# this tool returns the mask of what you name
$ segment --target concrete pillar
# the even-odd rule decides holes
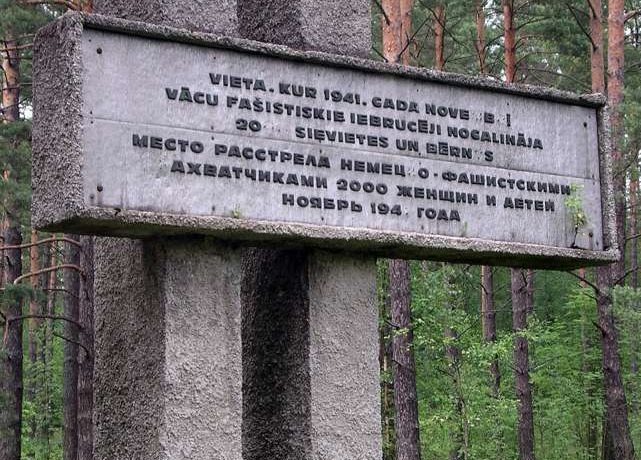
[[[125,19],[181,28],[193,31],[205,32],[231,36],[237,35],[236,0],[103,0],[93,0],[93,12]]]
[[[205,239],[184,238],[141,241],[123,239],[97,238],[95,250],[95,455],[96,460],[127,459],[241,459],[241,419],[242,415],[240,319],[240,258],[238,252],[216,245]]]
[[[240,302],[240,254],[203,238],[166,239],[151,241],[105,238],[97,238],[95,262],[96,351],[95,376],[95,456],[96,460],[129,459],[241,459],[242,380]],[[237,35],[236,0],[94,0],[94,12],[127,19],[233,36]]]
[[[248,39],[285,45],[293,48],[310,51],[316,51],[367,58],[371,50],[371,29],[370,2],[366,0],[236,0],[238,7],[238,30],[240,35]]]
[[[376,275],[374,260],[323,252],[252,250],[246,253],[243,262],[242,302],[243,312],[243,460],[255,460],[268,458],[287,459],[329,459],[372,460],[381,458],[378,349],[378,315],[375,297]]]
[[[243,260],[243,460],[271,459],[366,460],[380,459],[382,455],[381,443],[376,285],[375,260],[320,251],[291,251],[254,249],[245,253]],[[369,0],[238,0],[239,34],[246,38],[281,44],[300,49],[367,57],[371,48]]]

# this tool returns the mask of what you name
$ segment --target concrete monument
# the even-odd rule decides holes
[[[418,257],[559,268],[604,263],[615,259],[603,99],[534,88],[519,88],[481,80],[365,61],[370,49],[369,1],[301,0],[138,1],[95,0],[95,12],[116,17],[69,14],[45,28],[36,38],[34,67],[34,224],[42,228],[121,237],[99,239],[96,250],[96,459],[149,459],[378,459],[381,455],[375,266],[373,256]],[[242,249],[239,244],[277,249]]]

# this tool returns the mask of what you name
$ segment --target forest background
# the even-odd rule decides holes
[[[542,0],[372,0],[373,59],[467,74],[508,82],[549,86],[580,93],[606,92],[612,113],[618,237],[626,255],[622,263],[599,270],[589,269],[573,272],[531,271],[426,262],[379,261],[379,296],[382,430],[385,460],[480,459],[523,459],[628,460],[635,459],[633,445],[641,446],[641,382],[638,370],[641,353],[641,292],[638,287],[639,154],[641,137],[641,0]],[[30,228],[31,59],[33,37],[38,28],[69,10],[91,11],[90,0],[0,0],[0,52],[2,95],[0,110],[0,204],[2,233],[0,311],[0,459],[90,459],[93,337],[92,296],[92,239],[87,237],[38,233]],[[580,215],[580,203],[574,203],[574,212]]]

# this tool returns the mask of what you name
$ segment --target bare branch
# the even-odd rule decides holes
[[[527,67],[527,71],[541,72],[568,79],[576,83],[581,85],[584,89],[589,89],[589,87],[586,83],[581,81],[570,75],[566,74],[559,73],[554,71],[533,67]]]
[[[56,266],[47,268],[33,272],[27,273],[22,275],[15,279],[13,284],[16,285],[25,279],[38,275],[62,269],[72,269],[82,273],[82,269],[78,266],[73,264],[61,264]]]
[[[373,46],[372,45],[372,49],[375,53],[376,54],[384,60],[384,62],[388,62],[384,55],[377,49]]]
[[[14,245],[0,246],[0,250],[23,249],[29,248],[35,246],[52,242],[66,242],[75,245],[80,248],[82,248],[82,246],[79,242],[69,238],[65,237],[54,237],[46,239],[40,240],[35,243],[27,243],[20,245]]]
[[[19,45],[11,47],[0,48],[0,53],[7,53],[9,52],[30,49],[33,47],[33,44],[27,44],[23,45]]]
[[[78,346],[84,350],[88,357],[91,357],[91,353],[88,348],[86,348],[83,344],[78,341],[73,340],[63,336],[59,334],[54,331],[52,331],[52,335],[66,341],[74,344]]]
[[[24,5],[57,5],[64,6],[72,10],[77,10],[78,6],[73,2],[69,0],[18,0],[17,4],[18,3]]]
[[[569,274],[580,280],[582,282],[591,287],[594,291],[597,295],[600,291],[600,289],[596,285],[586,278],[572,271],[565,271]]]
[[[60,320],[68,322],[73,324],[81,330],[83,329],[83,326],[78,322],[70,318],[63,316],[56,315],[38,314],[31,314],[27,315],[24,315],[16,317],[9,318],[6,320],[8,324],[18,321],[22,321],[26,319],[30,319],[34,318],[39,319],[45,319]]]
[[[577,15],[575,11],[575,8],[567,2],[565,4],[566,6],[573,16],[577,25],[578,25],[584,35],[589,39],[593,49],[597,48],[598,44],[595,43],[593,38],[589,31],[586,29]]]
[[[623,282],[627,276],[628,276],[634,272],[639,270],[639,268],[631,268],[627,270],[618,278],[617,278],[613,284],[616,285],[617,285]]]
[[[380,0],[374,0],[374,2],[380,10],[381,11],[383,15],[387,25],[389,26],[391,22],[386,12],[383,7],[379,1]]]
[[[624,17],[624,21],[626,22],[637,17],[637,16],[641,15],[641,9],[637,9],[626,13]]]

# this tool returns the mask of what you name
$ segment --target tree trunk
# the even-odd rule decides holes
[[[94,311],[93,307],[94,289],[94,271],[93,267],[94,253],[94,238],[89,236],[83,236],[80,240],[82,244],[82,250],[80,256],[80,266],[82,270],[80,285],[79,321],[82,327],[80,341],[86,349],[79,350],[78,397],[78,460],[93,460],[93,395],[94,351]]]
[[[504,69],[506,82],[510,83],[514,82],[516,75],[516,31],[514,25],[514,21],[513,0],[502,0],[504,34]]]
[[[629,249],[629,261],[630,276],[628,282],[629,287],[636,289],[638,286],[638,257],[637,253],[638,249],[637,240],[635,236],[638,232],[637,216],[638,196],[638,158],[635,157],[630,174],[629,189],[629,219],[628,232],[632,238],[628,241]],[[638,320],[633,320],[630,329],[630,373],[632,382],[637,382],[639,369],[638,358],[640,346]],[[631,410],[634,415],[638,414],[639,410],[639,401],[637,393],[638,386],[635,383],[631,388]],[[632,305],[633,309],[638,313],[638,309]]]
[[[527,281],[526,272],[520,269],[511,269],[511,284],[513,319],[514,343],[514,362],[515,388],[518,411],[517,444],[518,443],[519,460],[534,460],[534,429],[531,386],[529,380],[529,366],[528,343],[527,339],[519,334],[527,329],[527,311],[531,302],[528,298],[531,294]]]
[[[9,123],[19,120],[20,77],[20,68],[19,55],[17,49],[18,43],[13,37],[10,31],[5,31],[5,35],[2,44],[4,51],[0,52],[1,65],[4,78],[2,80],[2,112],[4,122]]]
[[[56,271],[50,271],[46,285],[46,312],[49,316],[54,315],[57,283],[57,278]],[[57,256],[58,246],[55,240],[51,242],[49,257],[49,267],[54,267],[57,263]],[[47,319],[47,326],[45,336],[46,345],[44,350],[51,349],[50,345],[52,340],[52,337],[51,333],[53,329],[53,323],[51,319]],[[55,237],[55,234],[51,235]]]
[[[93,1],[91,0],[77,0],[79,1],[79,5],[78,10],[85,13],[91,13],[93,9]]]
[[[35,318],[31,318],[28,323],[29,327],[28,334],[28,340],[29,358],[32,364],[37,361],[37,339],[38,331],[41,320]],[[29,251],[30,259],[30,272],[33,273],[37,272],[39,268],[38,257],[38,246],[34,245],[38,242],[38,236],[36,230],[31,230],[31,246]],[[38,281],[39,277],[36,275],[30,277],[30,282],[33,293],[29,300],[29,315],[36,315],[40,313],[39,306],[36,297],[38,287]]]
[[[0,460],[20,460],[21,454],[22,391],[22,363],[23,357],[22,342],[23,322],[19,320],[9,322],[5,329],[0,356]],[[21,253],[19,249],[6,250],[6,264],[4,285],[10,285],[22,273]],[[4,241],[6,245],[20,245],[22,241],[19,227],[16,223],[12,222],[4,231]],[[11,301],[4,313],[7,322],[22,315],[22,300],[18,298]]]
[[[412,16],[413,0],[400,0],[401,30],[401,36],[400,40],[401,46],[401,64],[406,65],[410,65],[410,49],[412,33]]]
[[[597,307],[598,325],[600,332],[602,353],[603,383],[606,417],[604,440],[604,453],[608,451],[607,446],[612,446],[613,460],[632,460],[634,456],[634,449],[629,429],[626,398],[622,381],[618,341],[611,296],[611,291],[615,284],[622,281],[625,270],[623,252],[620,261],[609,266],[597,268]],[[624,77],[624,0],[608,0],[608,75],[607,86],[612,138],[611,155],[614,168],[614,192],[615,200],[616,238],[619,248],[623,251],[625,240],[625,172],[621,152],[620,143],[623,136],[623,122],[621,113],[623,97]]]
[[[21,320],[11,322],[11,318],[22,317],[22,299],[18,297],[11,300],[3,313],[5,325],[0,356],[0,460],[20,460],[21,456],[22,394],[23,355],[22,342],[23,325]],[[6,31],[3,43],[5,51],[0,52],[1,65],[3,74],[1,103],[4,123],[11,123],[19,120],[20,75],[19,58],[17,50],[17,43],[13,38],[11,31]],[[14,203],[9,198],[4,204],[6,210],[4,236],[4,245],[18,245],[22,243],[21,232]],[[4,251],[5,267],[2,280],[5,287],[12,284],[15,279],[21,275],[22,269],[21,252],[18,248]],[[5,181],[11,180],[7,170],[2,176]]]
[[[393,460],[394,456],[393,440],[392,436],[393,420],[393,404],[390,397],[390,385],[387,379],[389,372],[389,356],[390,350],[388,349],[386,337],[388,335],[386,325],[380,327],[379,344],[379,362],[381,371],[381,375],[386,377],[381,379],[381,399],[382,401],[381,414],[383,434],[383,460]],[[389,321],[389,317],[385,308],[381,316],[385,321]]]
[[[475,0],[475,18],[476,32],[475,49],[477,57],[480,75],[487,75],[486,57],[485,46],[486,48],[485,29],[485,21],[484,0]]]
[[[418,406],[417,401],[415,367],[412,345],[413,339],[413,334],[410,315],[410,274],[408,261],[392,260],[389,265],[390,281],[391,319],[395,329],[393,333],[392,344],[392,353],[394,380],[394,394],[396,441],[396,460],[416,460],[420,459],[419,441]]]
[[[608,73],[607,88],[612,138],[611,154],[614,173],[615,210],[618,247],[623,251],[625,239],[625,167],[621,150],[621,144],[624,134],[624,129],[622,113],[622,106],[624,94],[624,4],[624,0],[609,0],[608,31]],[[615,265],[617,276],[613,277],[612,281],[617,282],[625,271],[625,262],[623,256]]]
[[[591,41],[590,48],[591,70],[592,91],[596,93],[605,93],[605,78],[604,65],[603,42],[602,9],[601,0],[587,0],[589,13],[590,37]]]
[[[448,372],[452,381],[452,387],[454,390],[454,412],[457,418],[457,430],[453,437],[453,441],[449,456],[449,460],[462,460],[467,457],[464,455],[466,443],[465,432],[464,409],[464,402],[462,394],[460,368],[460,351],[457,346],[458,334],[452,327],[445,327],[444,334],[446,341],[445,353],[448,364]]]
[[[384,11],[381,15],[382,35],[383,55],[386,61],[390,63],[400,63],[401,51],[403,49],[401,37],[402,29],[402,21],[400,0],[381,0],[381,6]]]
[[[50,318],[45,321],[43,346],[40,355],[41,360],[43,364],[45,400],[47,405],[52,404],[52,392],[50,389],[52,378],[51,371],[53,359],[53,322]],[[55,271],[51,271],[45,282],[46,302],[45,306],[47,315],[51,315],[55,314],[55,308],[57,281],[57,276]],[[43,416],[43,421],[41,425],[41,437],[46,440],[46,453],[45,458],[48,460],[51,456],[51,445],[52,417],[49,410]],[[46,255],[47,263],[49,267],[55,266],[57,262],[57,244],[54,240],[48,247]],[[50,236],[55,236],[55,233]]]
[[[621,377],[620,359],[618,353],[618,342],[612,304],[612,300],[609,296],[609,291],[614,282],[611,278],[614,270],[604,269],[597,269],[597,285],[599,289],[597,296],[598,327],[601,333],[603,380],[606,415],[606,428],[604,436],[604,453],[608,451],[608,444],[613,452],[613,457],[603,457],[608,460],[634,460],[634,448],[629,432],[626,398]]]
[[[445,67],[444,48],[444,36],[446,19],[445,6],[442,4],[438,4],[435,8],[434,38],[435,44],[435,70],[443,71]]]
[[[63,460],[77,460],[78,456],[78,350],[79,331],[77,324],[65,321],[63,326],[65,340],[63,350],[64,361],[63,366],[63,414],[64,420],[63,443]],[[80,277],[76,270],[68,269],[64,271],[64,286],[65,290],[64,301],[64,316],[77,323],[79,319]],[[78,246],[66,242],[65,263],[80,266],[80,252]],[[65,235],[71,239],[78,240],[76,235]]]
[[[482,319],[483,339],[488,343],[495,343],[497,338],[496,331],[496,312],[494,302],[493,273],[492,267],[482,265],[481,270],[482,286],[481,301]],[[491,380],[490,384],[491,394],[494,399],[499,397],[501,375],[497,355],[491,360],[490,367],[490,372]]]

